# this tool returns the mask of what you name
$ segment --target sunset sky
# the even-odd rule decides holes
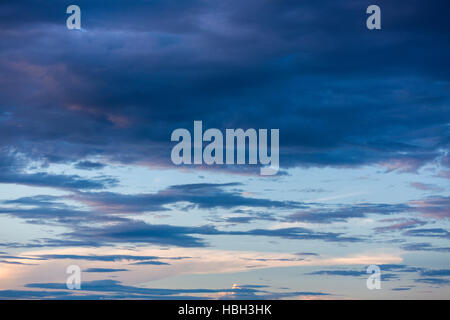
[[[417,299],[450,299],[450,25],[448,1],[399,0],[395,1],[229,0],[52,1],[2,0],[0,4],[0,299]],[[171,133],[178,128],[193,130],[194,121],[202,121],[204,128],[280,129],[280,170],[276,176],[260,176],[260,165],[174,165],[170,157],[172,148]],[[373,3],[381,8],[382,30],[368,30],[366,8]],[[77,264],[82,270],[81,290],[68,290],[66,267]],[[81,30],[68,30],[66,8],[74,3],[81,8]],[[381,289],[369,290],[366,285],[368,264],[381,268]]]

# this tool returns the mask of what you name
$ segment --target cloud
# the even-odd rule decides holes
[[[397,291],[408,291],[412,289],[412,287],[396,287],[398,288],[393,288],[390,290]]]
[[[169,205],[180,203],[187,203],[200,209],[250,207],[283,210],[305,208],[284,218],[288,222],[303,222],[329,224],[335,222],[344,222],[351,218],[364,218],[371,214],[386,215],[415,211],[415,207],[405,204],[377,204],[365,203],[353,205],[334,205],[308,204],[292,201],[283,201],[243,196],[239,183],[214,184],[210,183],[200,183],[171,186],[152,194],[124,194],[108,192],[76,192],[69,195],[59,197],[42,195],[3,201],[8,207],[0,208],[0,213],[25,219],[29,222],[42,224],[56,222],[70,228],[70,231],[62,235],[63,239],[44,239],[20,245],[24,247],[63,246],[75,246],[79,245],[96,246],[114,243],[141,243],[190,247],[198,247],[207,246],[204,236],[226,235],[231,236],[259,236],[301,240],[320,240],[330,242],[362,242],[368,239],[336,232],[321,232],[299,227],[277,228],[261,228],[236,231],[219,229],[211,225],[195,226],[182,226],[158,224],[151,224],[125,217],[126,213],[143,214],[147,212],[171,210]],[[213,218],[214,221],[245,224],[253,220],[275,221],[278,219],[268,212],[258,212],[242,216]],[[417,219],[394,218],[382,220],[386,222],[395,221],[399,222],[389,226],[374,228],[378,232],[410,229],[426,223]],[[432,234],[429,229],[420,233],[421,228],[404,232],[405,235],[422,236],[423,232],[432,237],[436,232],[445,233],[444,229],[436,230]],[[88,208],[88,210],[66,205],[64,200],[74,200]],[[13,243],[4,243],[3,245],[12,248],[19,246]],[[101,223],[96,227],[90,226],[94,223]],[[19,205],[22,207],[11,207],[11,205]]]
[[[33,172],[29,170],[33,162],[42,163],[42,158],[39,157],[35,158],[31,155],[26,155],[13,150],[9,147],[5,147],[0,140],[0,183],[29,185],[27,186],[49,187],[70,190],[79,190],[102,189],[109,187],[115,186],[118,182],[115,178],[102,176],[91,178],[84,178],[78,175],[56,174],[43,171]]]
[[[245,236],[254,236],[277,237],[286,239],[307,240],[321,240],[331,242],[356,242],[365,241],[363,238],[344,236],[340,233],[324,232],[318,232],[304,228],[257,229],[253,229],[245,231],[227,231],[219,230],[212,226],[207,225],[196,227],[190,227],[166,225],[160,225],[150,224],[140,221],[129,220],[128,222],[109,225],[102,227],[93,227],[77,226],[73,232],[65,234],[65,236],[75,240],[88,242],[93,241],[106,244],[111,243],[143,243],[161,245],[172,245],[186,247],[202,247],[207,245],[204,240],[193,235],[207,236],[214,235]]]
[[[310,205],[311,208],[301,210],[286,217],[287,222],[301,222],[329,224],[335,222],[345,222],[352,218],[364,218],[370,215],[390,215],[413,212],[417,212],[421,213],[426,217],[437,219],[447,218],[450,206],[450,198],[441,196],[432,196],[419,200],[415,200],[408,203],[389,204],[377,203],[363,203],[354,205],[344,204],[327,205],[321,204],[313,208],[314,203]],[[375,228],[377,231],[400,230],[414,227],[427,223],[418,219],[398,219],[399,223],[386,227]],[[385,219],[384,221],[390,221]]]
[[[75,164],[75,168],[83,170],[93,170],[102,169],[107,165],[98,162],[86,161],[81,161]]]
[[[373,228],[377,232],[383,232],[394,231],[403,230],[425,225],[427,222],[416,219],[410,219],[400,218],[396,219],[385,219],[380,221],[385,222],[398,222],[387,226]]]
[[[412,203],[417,211],[421,213],[425,216],[437,219],[443,219],[450,218],[450,197],[440,196],[431,196],[422,200],[412,201]]]
[[[27,263],[17,261],[1,260],[0,259],[0,263],[6,264],[19,265],[35,265],[37,264]]]
[[[435,285],[450,285],[450,280],[446,279],[438,278],[420,278],[415,280],[416,282],[428,284]]]
[[[442,157],[442,151],[448,149],[448,65],[446,60],[450,47],[445,41],[450,27],[440,16],[448,8],[445,0],[430,4],[415,0],[409,5],[416,10],[403,10],[400,3],[381,2],[391,14],[384,19],[391,28],[383,30],[383,36],[367,37],[367,31],[356,17],[364,13],[365,5],[356,0],[344,5],[327,0],[326,5],[335,14],[332,18],[314,3],[242,2],[225,5],[217,1],[187,1],[182,4],[173,1],[135,4],[113,0],[107,9],[83,0],[78,4],[89,14],[82,19],[86,32],[68,34],[61,19],[61,7],[35,3],[3,1],[4,12],[12,12],[1,21],[4,45],[0,54],[0,71],[4,76],[1,82],[1,145],[27,154],[30,158],[75,164],[98,155],[110,161],[171,167],[169,134],[176,128],[190,128],[193,119],[201,119],[210,128],[280,128],[283,133],[280,164],[284,167],[355,167],[377,163],[391,170],[415,170]],[[426,30],[428,37],[417,37],[417,30]],[[22,177],[23,182],[35,181],[33,177]],[[428,49],[426,53],[416,50],[417,46]],[[130,65],[134,73],[130,82]],[[411,53],[405,58],[405,50]],[[79,181],[76,185],[87,186]]]
[[[306,274],[309,275],[318,275],[333,276],[354,277],[367,277],[371,274],[369,274],[364,270],[323,270],[314,272]],[[399,278],[396,274],[382,272],[381,275],[381,280],[388,281],[393,279],[397,279]]]
[[[0,175],[0,183],[19,184],[27,185],[31,186],[48,187],[73,190],[99,189],[103,189],[117,185],[117,180],[112,178],[107,178],[103,177],[91,179],[86,179],[76,175],[65,175],[51,174],[43,172],[34,173],[2,172]]]
[[[338,205],[336,209],[332,207],[323,209],[312,209],[300,211],[287,216],[286,220],[290,222],[301,222],[318,223],[329,224],[335,222],[344,222],[351,218],[362,218],[366,217],[370,214],[390,215],[404,212],[410,210],[409,206],[402,204],[378,204],[362,203],[364,204],[352,205]]]
[[[205,250],[212,238],[274,240],[289,240],[301,245],[318,240],[340,245],[373,241],[369,235],[355,237],[351,219],[404,217],[375,229],[379,232],[402,230],[401,239],[419,239],[448,240],[448,233],[442,225],[449,216],[448,196],[436,195],[406,203],[369,203],[324,205],[285,199],[283,194],[264,197],[250,196],[244,185],[233,183],[176,184],[154,192],[129,190],[130,179],[121,184],[117,177],[103,175],[119,166],[142,166],[159,175],[159,169],[185,170],[172,164],[170,134],[176,128],[192,129],[193,120],[202,120],[205,128],[280,128],[280,168],[286,175],[294,168],[361,168],[380,166],[379,176],[391,171],[421,173],[424,166],[433,167],[430,175],[448,178],[450,105],[449,20],[441,17],[449,10],[448,1],[409,1],[406,10],[403,2],[380,0],[379,4],[387,14],[383,16],[383,32],[369,35],[364,23],[366,2],[351,0],[344,3],[328,0],[319,5],[313,1],[199,1],[195,0],[138,2],[111,0],[106,6],[92,1],[80,0],[83,14],[83,32],[68,32],[64,24],[65,6],[44,2],[3,0],[0,5],[0,33],[2,40],[0,53],[0,184],[16,185],[55,188],[65,192],[63,196],[26,196],[1,202],[1,219],[19,218],[33,224],[27,231],[40,225],[64,227],[63,234],[29,233],[37,240],[6,240],[2,245],[11,249],[57,247],[92,249],[109,245],[138,247],[144,245],[161,246],[183,250]],[[258,267],[316,263],[399,262],[399,256],[374,256],[370,253],[352,256],[327,257],[327,247],[321,247],[320,256],[246,255]],[[137,293],[136,289],[118,282],[91,283],[91,288],[110,288],[112,297],[166,297],[155,292]],[[178,268],[177,260],[116,258],[128,269]],[[192,172],[215,170],[227,174],[253,174],[258,171],[253,166],[192,166]],[[154,215],[175,208],[188,213],[189,226],[173,215],[167,224],[151,224]],[[245,270],[248,264],[232,261],[236,252],[227,255],[208,270]],[[445,244],[411,243],[397,242],[406,250],[448,252]],[[70,252],[74,261],[110,263],[115,258],[100,254],[96,257]],[[12,262],[18,269],[37,269],[41,266],[19,265],[35,262],[11,257],[2,257],[4,270]],[[0,295],[52,298],[52,292],[9,291]],[[441,191],[430,181],[417,179],[410,187],[437,193]],[[195,209],[208,216],[213,225],[200,225],[189,214],[199,218]],[[263,295],[240,287],[237,296],[248,297]],[[290,228],[266,226],[271,221],[303,226]],[[300,192],[320,192],[321,188],[302,186]],[[62,258],[49,258],[42,263],[63,263]],[[242,207],[262,214],[234,212]],[[104,292],[95,290],[89,298],[100,298]],[[175,297],[199,297],[186,291]],[[266,292],[266,297],[282,297],[282,293]],[[284,297],[294,297],[302,292],[291,290]],[[164,176],[164,186],[171,183],[171,174]],[[323,224],[310,229],[302,227],[308,223]],[[437,228],[423,228],[429,219]],[[203,270],[200,264],[186,270]],[[378,236],[390,242],[388,233]],[[212,177],[203,181],[224,181]]]
[[[72,221],[76,220],[80,221],[90,213],[84,211],[71,209],[60,208],[40,207],[36,208],[27,209],[7,208],[0,208],[0,214],[8,215],[24,219],[33,219],[33,221],[41,221],[41,223],[49,223],[51,219],[62,221]]]
[[[131,264],[133,265],[169,265],[168,263],[159,261],[140,261],[142,262],[137,262]]]
[[[243,196],[241,191],[235,190],[227,190],[227,188],[234,187],[238,187],[242,184],[236,183],[215,184],[209,183],[195,184],[175,185],[152,194],[121,194],[109,192],[79,192],[68,198],[90,205],[97,210],[100,210],[106,213],[139,213],[151,211],[163,211],[168,210],[166,206],[172,204],[183,202],[187,202],[198,208],[203,209],[223,208],[228,209],[242,206],[251,207],[274,208],[290,209],[302,207],[302,204],[294,201],[281,201],[248,197]]]
[[[126,223],[122,223],[98,228],[90,227],[79,227],[73,232],[65,235],[72,238],[84,241],[94,241],[105,244],[110,243],[143,243],[159,245],[172,245],[186,247],[201,247],[206,245],[202,239],[192,236],[194,234],[218,234],[217,230],[213,227],[206,226],[200,227],[184,227],[168,225],[151,225],[143,222],[130,220]]]
[[[68,254],[46,254],[42,255],[38,255],[34,258],[38,259],[42,259],[46,260],[51,259],[65,259],[76,260],[95,261],[110,262],[123,261],[129,261],[150,262],[159,263],[158,259],[179,260],[183,259],[187,259],[190,257],[182,257],[184,256],[176,257],[161,257],[157,256],[127,255],[122,254],[106,255],[102,255],[94,254],[90,255]]]
[[[406,250],[407,251],[425,251],[444,252],[450,252],[450,247],[436,247],[429,243],[408,243],[410,244],[406,244],[402,245],[402,249]]]
[[[448,179],[450,179],[450,170],[444,170],[440,171],[437,175],[437,177]]]
[[[60,291],[50,291],[42,290],[38,291],[22,290],[0,290],[0,299],[6,299],[10,300],[15,299],[68,299],[70,296],[70,292]]]
[[[301,256],[318,256],[320,255],[316,253],[306,252],[298,252],[300,253],[295,253],[296,255]]]
[[[365,275],[367,275],[367,272],[363,271],[349,270],[321,270],[323,271],[318,271],[310,273],[307,274],[310,275],[329,275],[346,276],[357,277]]]
[[[0,253],[0,263],[6,264],[17,265],[30,265],[28,266],[34,265],[38,265],[35,263],[29,263],[41,259],[38,259],[34,257],[15,255],[9,255],[5,253]],[[22,261],[26,260],[26,262]],[[18,260],[20,261],[15,261]]]
[[[413,267],[408,266],[403,264],[376,264],[379,266],[381,273],[381,280],[387,281],[400,279],[399,273],[419,273],[419,271],[422,276],[426,274],[427,270],[423,268]],[[307,275],[333,276],[348,277],[367,277],[371,274],[366,272],[366,267],[364,268],[355,270],[353,269],[345,269],[323,270],[316,271],[305,274]],[[397,290],[402,290],[401,288]]]
[[[127,269],[122,269],[104,268],[90,268],[83,270],[83,272],[92,273],[112,273],[119,272],[130,271]]]
[[[432,277],[441,276],[450,276],[450,269],[427,269],[429,270],[425,270],[421,271],[421,275],[424,276]]]
[[[365,241],[365,239],[356,237],[344,236],[340,233],[325,232],[321,232],[313,231],[309,229],[296,227],[298,228],[263,229],[254,229],[246,231],[237,231],[221,232],[221,234],[238,235],[264,236],[273,237],[278,237],[288,239],[318,240],[322,240],[332,242],[360,242]]]
[[[438,186],[431,184],[427,184],[419,182],[411,182],[410,185],[412,187],[419,190],[426,191],[440,192],[444,190],[444,189]]]
[[[240,210],[235,210],[231,216],[223,216],[211,218],[212,221],[217,222],[224,222],[232,224],[246,224],[251,223],[257,221],[277,221],[275,215],[268,212],[253,212]],[[234,215],[238,213],[240,215]]]
[[[245,207],[272,209],[270,208],[287,209],[305,207],[301,203],[293,201],[281,201],[259,198],[247,197],[237,188],[242,185],[238,183],[230,183],[220,184],[204,183],[198,184],[175,185],[154,193],[142,194],[127,194],[108,192],[77,192],[67,195],[58,197],[54,196],[40,195],[2,201],[8,207],[0,207],[0,214],[3,214],[26,219],[30,222],[43,224],[57,222],[69,227],[82,223],[128,221],[123,216],[130,213],[139,214],[172,210],[169,206],[182,203],[187,211],[197,208],[206,210],[220,208],[227,209]],[[249,221],[254,219],[263,220],[276,220],[271,214],[266,212],[258,212],[251,215]],[[246,218],[229,218],[232,223],[245,222]],[[65,204],[67,200],[75,201],[77,206]]]
[[[13,249],[18,248],[31,248],[54,247],[99,247],[102,245],[94,241],[65,240],[46,238],[42,238],[40,239],[36,239],[29,242],[6,242],[0,243],[0,246]]]
[[[386,253],[390,250],[382,250],[385,252],[369,252],[365,255],[317,256],[300,256],[293,254],[274,252],[262,252],[235,250],[223,250],[212,248],[195,248],[175,247],[163,248],[155,246],[137,246],[131,249],[125,249],[116,247],[89,248],[85,247],[50,249],[40,249],[36,251],[23,252],[20,256],[41,259],[41,261],[15,260],[39,263],[34,266],[5,266],[1,268],[0,279],[3,283],[8,283],[14,274],[28,282],[61,283],[60,274],[65,272],[68,265],[75,264],[80,266],[84,270],[91,268],[114,269],[128,269],[128,272],[114,272],[115,279],[127,283],[135,284],[164,279],[170,277],[183,277],[183,275],[191,275],[193,270],[198,274],[215,277],[219,274],[241,273],[250,271],[257,274],[257,270],[292,267],[299,268],[303,266],[333,266],[354,265],[359,266],[369,264],[399,263],[402,259],[397,255]],[[171,263],[163,265],[138,265],[134,263],[145,261],[161,261]],[[87,273],[82,277],[83,282],[94,280],[99,273]],[[289,292],[314,291],[309,288],[308,290],[296,289]],[[156,259],[143,260],[148,257],[156,257]],[[16,280],[14,288],[19,288]],[[118,258],[127,257],[119,260]]]
[[[0,215],[6,215],[28,220],[26,222],[37,224],[53,224],[57,223],[70,226],[84,222],[94,223],[95,222],[121,221],[121,217],[107,216],[98,211],[87,210],[78,206],[65,204],[64,201],[64,197],[51,196],[45,195],[36,195],[38,196],[25,197],[9,200],[1,201],[0,203],[7,206],[0,207]]]
[[[82,282],[82,290],[77,292],[80,298],[84,297],[88,298],[93,297],[97,298],[100,297],[114,299],[126,297],[130,297],[136,299],[185,299],[189,297],[197,299],[212,297],[223,299],[277,299],[298,296],[319,296],[328,295],[327,293],[319,292],[272,292],[261,289],[265,287],[247,285],[249,286],[234,286],[228,289],[169,289],[151,288],[122,285],[119,281],[113,280],[97,280],[93,281]],[[26,288],[39,289],[43,289],[62,290],[66,289],[66,285],[57,283],[30,283],[25,286]],[[29,292],[18,291],[14,296],[20,296],[20,292],[25,296],[33,294]],[[99,293],[98,297],[90,295],[93,293]],[[47,293],[45,296],[52,291],[43,291]],[[0,290],[0,297],[2,293]]]
[[[382,271],[404,272],[418,272],[423,270],[423,268],[413,267],[401,264],[382,264],[379,266]]]
[[[435,238],[450,239],[450,232],[444,229],[440,228],[431,228],[427,229],[415,229],[404,232],[404,235],[408,236],[419,237],[426,237]]]

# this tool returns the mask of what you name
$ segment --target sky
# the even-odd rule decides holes
[[[0,9],[0,299],[450,299],[450,27],[448,0],[369,1],[249,0],[49,1],[1,0]],[[279,129],[280,170],[274,176],[261,176],[260,165],[175,165],[171,160],[171,133],[181,127],[193,132],[194,121],[202,121],[203,129]],[[381,30],[366,29],[366,8],[375,3],[381,8]],[[81,8],[81,30],[68,30],[66,8],[74,3]],[[68,267],[74,265],[81,269],[81,290],[69,290],[66,285]],[[367,287],[368,265],[380,266],[382,288],[371,290]]]

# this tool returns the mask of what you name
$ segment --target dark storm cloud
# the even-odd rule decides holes
[[[109,1],[107,5],[81,0],[83,33],[65,29],[65,1],[51,4],[29,1],[2,1],[0,60],[0,113],[0,145],[26,153],[29,158],[57,162],[79,163],[89,156],[101,156],[108,160],[170,166],[170,133],[178,127],[191,128],[193,120],[204,120],[204,126],[222,128],[281,128],[281,166],[355,166],[378,163],[390,170],[414,170],[442,156],[442,150],[448,150],[449,94],[448,90],[450,45],[447,40],[450,22],[440,16],[449,9],[447,1],[379,1],[383,14],[383,31],[371,32],[364,28],[368,1],[354,0],[344,4],[328,1],[319,5],[313,1],[266,1],[237,2],[205,1],[153,1],[149,2]],[[37,177],[50,180],[56,177]]]

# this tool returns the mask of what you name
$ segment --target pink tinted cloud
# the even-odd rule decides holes
[[[440,187],[432,184],[427,184],[419,182],[411,182],[410,185],[412,187],[419,190],[426,191],[430,191],[439,192],[443,191],[443,188]]]
[[[411,203],[417,211],[421,213],[425,216],[440,219],[446,218],[450,218],[450,197],[438,196],[433,196],[427,198],[423,200],[419,200],[413,201]]]
[[[439,172],[436,176],[441,178],[450,179],[450,170],[443,170]]]
[[[426,224],[426,223],[427,222],[416,219],[405,219],[399,218],[401,219],[386,219],[381,221],[386,222],[398,222],[393,224],[381,227],[379,227],[375,228],[375,231],[380,232],[384,232],[402,230],[416,227],[417,226],[422,226]]]

